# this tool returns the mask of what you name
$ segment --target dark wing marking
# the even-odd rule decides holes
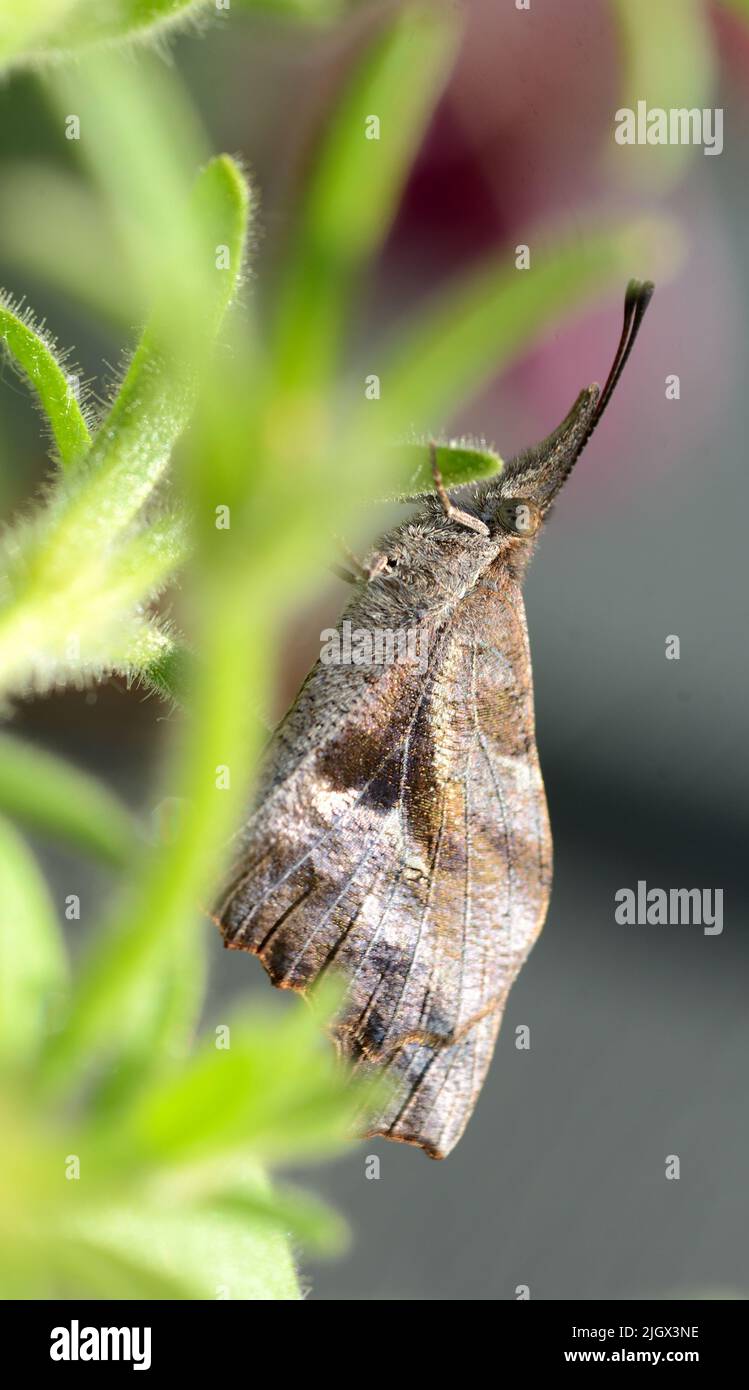
[[[423,1146],[433,1157],[448,1154],[465,1127],[489,1065],[507,993],[542,924],[550,884],[550,842],[542,781],[535,750],[525,622],[519,590],[512,587],[488,604],[479,594],[469,594],[434,638],[426,673],[406,664],[389,666],[336,730],[284,777],[271,778],[272,793],[259,806],[245,836],[244,848],[219,916],[227,945],[257,953],[276,985],[305,990],[330,967],[340,972],[347,984],[344,1006],[333,1028],[339,1047],[364,1071],[385,1069],[397,1082],[395,1099],[369,1131]]]

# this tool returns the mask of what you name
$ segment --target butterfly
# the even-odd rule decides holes
[[[330,971],[342,976],[346,994],[330,1029],[340,1051],[364,1074],[389,1076],[388,1097],[366,1131],[419,1146],[435,1159],[447,1156],[463,1134],[488,1070],[509,990],[544,924],[552,882],[552,840],[535,738],[532,672],[522,588],[524,573],[552,504],[596,427],[620,378],[654,289],[650,281],[627,286],[621,337],[604,389],[592,384],[581,392],[565,419],[547,439],[515,456],[498,476],[448,495],[432,452],[435,492],[417,499],[417,513],[383,537],[371,556],[340,623],[372,639],[369,659],[316,663],[269,745],[252,815],[238,838],[238,849],[215,915],[228,947],[257,954],[275,986],[306,992]],[[418,631],[424,660],[376,659],[379,634],[400,638]]]

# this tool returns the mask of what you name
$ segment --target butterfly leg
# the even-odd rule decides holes
[[[376,552],[368,564],[362,563],[339,537],[337,543],[342,554],[350,566],[350,571],[336,564],[330,567],[335,574],[346,582],[354,584],[359,580],[363,579],[369,582],[386,568],[388,562],[386,554]]]
[[[489,528],[483,521],[453,504],[445,488],[437,460],[437,454],[435,442],[430,442],[430,459],[435,488],[442,504],[445,516],[462,524],[482,535],[489,536]]]

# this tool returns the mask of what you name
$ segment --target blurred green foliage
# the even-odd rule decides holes
[[[104,43],[147,41],[167,36],[176,30],[213,19],[225,19],[230,9],[242,10],[269,17],[311,22],[328,21],[345,12],[348,0],[233,0],[233,4],[220,0],[98,0],[93,6],[90,0],[5,0],[0,21],[0,63],[4,66],[63,60],[74,55],[83,47]]]
[[[312,1013],[301,1004],[282,1018],[242,1015],[195,1041],[204,1005],[206,928],[198,905],[210,901],[245,803],[283,619],[289,601],[328,558],[330,533],[345,532],[356,503],[429,488],[427,443],[438,421],[565,314],[640,274],[673,269],[673,226],[651,220],[560,233],[535,250],[534,275],[517,275],[509,253],[453,282],[371,354],[382,392],[372,400],[347,355],[347,329],[362,277],[380,249],[455,51],[459,21],[453,6],[415,2],[389,18],[346,85],[317,157],[269,320],[263,321],[243,285],[254,197],[241,165],[225,155],[212,157],[179,76],[143,51],[134,62],[104,47],[63,62],[68,48],[102,37],[132,38],[195,15],[202,5],[119,0],[92,8],[63,0],[36,0],[3,9],[0,50],[10,65],[42,54],[62,60],[44,70],[43,85],[62,141],[72,112],[80,122],[77,169],[15,171],[4,191],[16,261],[118,324],[137,313],[146,324],[108,408],[98,408],[49,335],[7,294],[0,304],[0,338],[7,357],[36,397],[52,438],[53,475],[44,495],[8,525],[1,545],[0,696],[5,703],[119,672],[185,704],[186,717],[173,722],[154,800],[179,809],[167,836],[135,822],[108,790],[75,769],[4,735],[0,747],[0,899],[0,1109],[4,1136],[0,1182],[0,1289],[7,1296],[298,1298],[291,1241],[330,1251],[341,1246],[341,1222],[317,1202],[268,1180],[267,1167],[333,1154],[348,1142],[366,1099],[340,1071],[321,1032],[330,996]],[[63,839],[112,865],[111,907],[71,971],[48,888],[12,820]],[[456,485],[497,470],[501,459],[483,443],[439,441],[444,482]],[[318,20],[340,9],[336,4],[245,4]],[[178,621],[165,622],[156,601],[180,574]],[[371,114],[380,117],[379,139],[366,138]]]
[[[710,14],[704,0],[660,0],[656,6],[646,0],[614,0],[613,9],[621,40],[623,82],[617,104],[634,110],[641,99],[651,108],[702,108],[709,106],[717,74],[717,61],[710,33]],[[635,146],[629,152],[629,175],[645,183],[657,181],[659,187],[677,181],[693,155],[688,145],[672,144],[662,148],[657,165],[648,161],[641,148]]]

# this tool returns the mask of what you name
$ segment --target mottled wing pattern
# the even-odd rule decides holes
[[[425,672],[412,665],[390,665],[337,729],[262,802],[251,822],[220,917],[227,945],[257,953],[276,985],[304,990],[332,968],[346,981],[345,1002],[333,1030],[341,1049],[363,1070],[384,1069],[395,1082],[394,1099],[369,1131],[420,1145],[436,1158],[447,1155],[463,1132],[490,1063],[507,993],[544,922],[551,877],[551,845],[544,792],[536,751],[524,610],[519,588],[487,574],[434,635]],[[319,666],[312,679],[326,678]]]

